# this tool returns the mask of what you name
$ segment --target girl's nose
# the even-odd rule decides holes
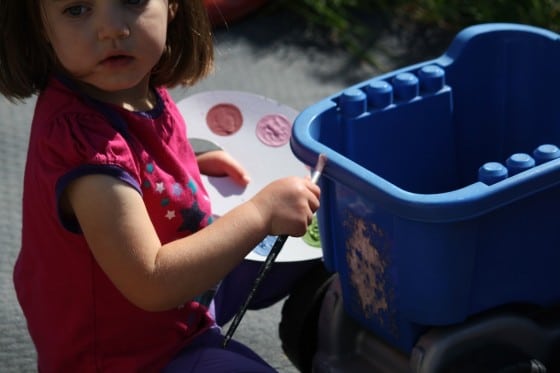
[[[98,40],[113,39],[123,39],[130,36],[130,27],[129,27],[124,13],[118,6],[107,6],[106,9],[99,9],[98,16]],[[114,3],[113,1],[108,3]]]

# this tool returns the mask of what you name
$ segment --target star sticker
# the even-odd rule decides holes
[[[182,209],[180,212],[183,219],[183,222],[177,231],[188,231],[192,233],[196,232],[200,226],[200,224],[206,216],[204,212],[201,211],[197,201],[195,201],[191,207],[187,209]]]
[[[165,189],[164,183],[163,182],[160,182],[156,183],[156,192],[160,193],[161,195]]]
[[[176,217],[175,211],[173,210],[168,210],[165,216],[168,220],[171,220]]]

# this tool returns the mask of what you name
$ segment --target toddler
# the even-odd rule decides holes
[[[233,286],[230,277],[243,270],[243,259],[266,235],[303,235],[319,203],[319,188],[307,178],[286,177],[270,183],[249,200],[213,222],[211,206],[199,174],[227,175],[243,186],[250,180],[243,168],[224,151],[218,150],[196,155],[187,140],[188,130],[166,88],[178,85],[193,85],[212,70],[213,54],[211,31],[202,0],[0,0],[0,29],[4,39],[0,46],[0,92],[14,102],[38,94],[30,135],[23,189],[21,250],[14,269],[14,284],[38,357],[38,369],[43,372],[144,371],[264,372],[274,370],[250,349],[232,340],[226,349],[221,349],[222,335],[205,297],[224,277],[224,290],[240,292],[231,296],[240,305],[247,291]],[[284,288],[277,285],[274,301],[286,293],[290,280]]]

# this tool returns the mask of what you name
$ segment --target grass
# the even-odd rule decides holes
[[[302,17],[311,33],[316,37],[327,39],[329,43],[342,47],[367,62],[374,63],[367,52],[367,41],[375,36],[373,24],[383,22],[397,33],[401,33],[428,41],[442,37],[449,39],[449,35],[454,35],[463,28],[473,24],[491,22],[507,22],[529,24],[560,32],[560,1],[554,0],[392,0],[272,0],[270,7],[288,10]]]

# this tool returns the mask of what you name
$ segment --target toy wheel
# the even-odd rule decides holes
[[[312,364],[312,360],[317,347],[317,333],[319,314],[323,298],[334,275],[326,270],[322,262],[320,262],[300,280],[283,305],[281,319],[279,326],[279,334],[282,344],[282,348],[285,353],[294,366],[299,369],[301,373],[311,372]]]
[[[548,371],[544,364],[537,359],[533,359],[525,353],[514,346],[500,344],[498,345],[487,344],[471,351],[467,351],[461,356],[446,365],[448,366],[441,371],[445,372],[464,373],[470,372],[491,373],[546,373]]]

